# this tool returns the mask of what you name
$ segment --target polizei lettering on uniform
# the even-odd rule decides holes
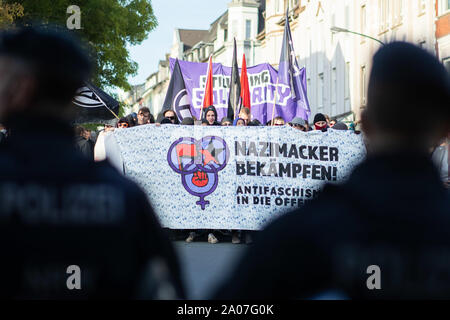
[[[9,220],[19,218],[21,222],[29,224],[39,224],[43,223],[54,224],[104,224],[117,223],[123,220],[125,216],[125,210],[124,195],[122,191],[109,185],[97,184],[88,185],[86,184],[79,184],[69,185],[59,188],[55,186],[42,185],[38,184],[19,184],[12,182],[5,182],[0,185],[0,221]]]
[[[255,142],[235,141],[235,156],[263,158],[271,158],[266,161],[236,161],[236,175],[260,176],[298,178],[329,181],[337,181],[337,167],[330,165],[323,165],[319,162],[339,162],[339,153],[338,148],[326,146],[313,146],[290,144],[283,144],[267,142]],[[277,162],[275,158],[299,159],[313,161],[317,162],[317,164],[301,163],[294,163]]]

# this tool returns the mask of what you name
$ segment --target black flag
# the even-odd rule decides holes
[[[86,82],[84,86],[78,89],[72,101],[76,108],[77,109],[75,118],[73,122],[76,123],[110,123],[114,118],[115,120],[119,110],[119,102],[117,101],[99,88],[90,83]]]
[[[160,116],[167,110],[172,110],[176,113],[178,118],[180,122],[185,118],[192,117],[190,109],[190,102],[185,85],[184,79],[181,70],[178,60],[177,58],[175,64],[172,74]]]
[[[289,22],[289,8],[287,8],[286,15],[286,20],[284,32],[278,72],[279,83],[287,85],[290,87],[292,99],[296,102],[298,108],[296,115],[306,120],[308,120],[310,113],[310,109],[306,91],[305,69],[300,69],[294,50],[291,32]]]
[[[241,91],[239,71],[238,67],[237,58],[236,41],[234,37],[234,47],[233,52],[232,69],[230,83],[229,97],[228,101],[227,118],[233,120],[235,115],[239,113],[241,105]]]

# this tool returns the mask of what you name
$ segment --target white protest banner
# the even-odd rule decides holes
[[[123,160],[126,175],[133,179],[145,190],[161,223],[165,227],[176,229],[228,229],[259,230],[272,220],[287,211],[295,209],[316,196],[325,183],[336,183],[346,179],[354,167],[364,159],[366,152],[361,136],[349,131],[330,130],[326,132],[316,131],[305,133],[287,126],[281,127],[223,127],[215,126],[145,125],[127,129],[115,130],[114,135]]]

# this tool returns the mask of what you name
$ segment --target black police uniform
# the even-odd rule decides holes
[[[339,290],[337,297],[362,298],[450,298],[450,198],[428,156],[400,153],[370,157],[355,169],[348,181],[340,186],[327,185],[317,199],[301,208],[282,217],[265,229],[231,276],[214,294],[215,299],[281,299],[314,298],[329,290]]]
[[[72,128],[46,118],[45,125],[35,119],[22,120],[11,126],[11,135],[6,144],[0,146],[0,253],[2,257],[0,263],[0,297],[7,298],[152,298],[184,297],[184,290],[174,249],[164,234],[156,217],[144,194],[135,184],[123,177],[107,162],[95,163],[86,159],[74,148]]]

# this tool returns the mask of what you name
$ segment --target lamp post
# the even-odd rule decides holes
[[[333,26],[329,29],[333,32],[337,32],[335,33],[342,32],[350,33],[354,34],[371,39],[378,42],[382,45],[386,45],[383,42],[377,39],[367,35],[360,33],[348,30],[348,29],[341,28],[339,27]]]

